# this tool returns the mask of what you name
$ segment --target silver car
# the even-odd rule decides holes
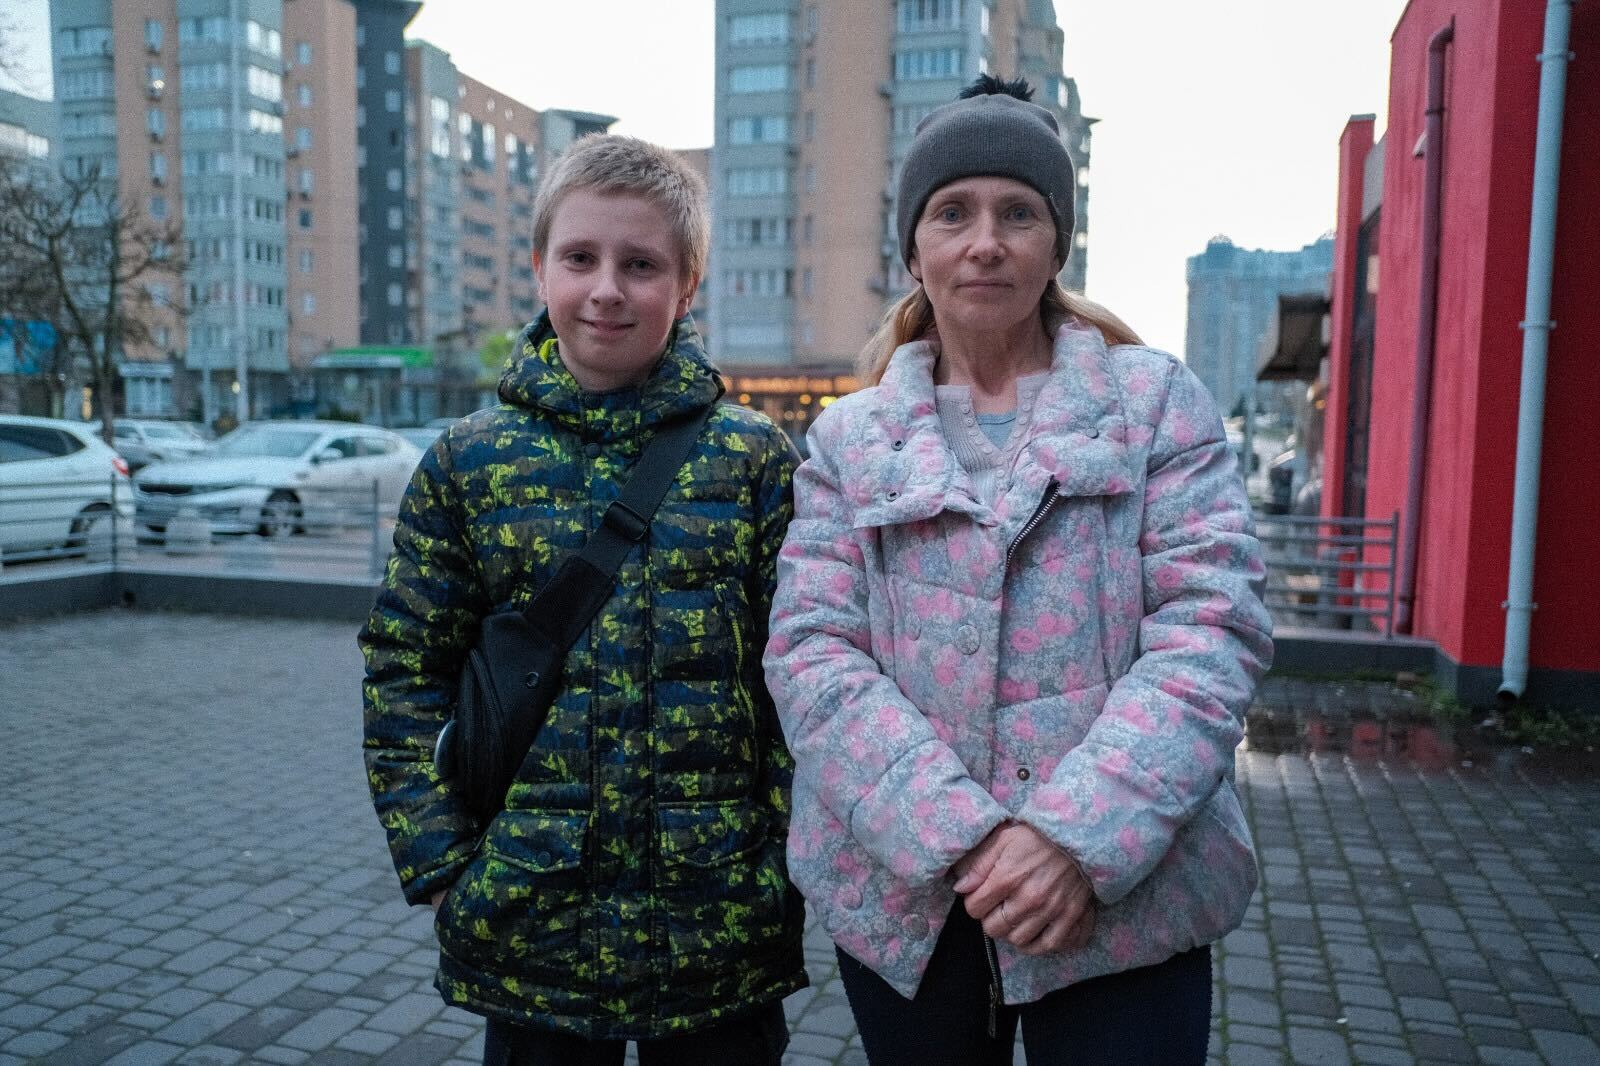
[[[188,423],[119,418],[113,424],[113,442],[116,449],[127,461],[131,469],[136,471],[153,462],[191,458],[205,453],[212,445]]]
[[[339,422],[283,421],[249,423],[220,439],[208,454],[194,459],[153,463],[135,476],[138,523],[159,533],[182,511],[205,519],[213,532],[283,537],[319,525],[338,526],[358,516],[369,517],[375,505],[381,514],[393,512],[422,454],[418,448],[395,433],[381,428]]]

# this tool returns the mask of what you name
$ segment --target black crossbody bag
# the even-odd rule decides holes
[[[611,595],[613,580],[624,559],[647,535],[654,516],[714,408],[708,406],[658,432],[644,450],[621,491],[579,553],[568,558],[525,610],[492,613],[481,620],[479,638],[463,664],[453,716],[437,737],[433,758],[440,776],[451,783],[473,815],[484,825],[503,807],[506,794],[562,685],[566,654]]]

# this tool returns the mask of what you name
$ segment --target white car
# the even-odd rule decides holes
[[[125,520],[133,517],[133,499],[127,463],[85,423],[15,415],[0,415],[0,548],[7,561],[81,552],[102,529],[109,533],[114,508]]]
[[[186,423],[119,418],[113,424],[113,441],[116,449],[135,471],[153,462],[191,458],[206,453],[213,444],[200,435],[195,428]]]
[[[208,454],[194,459],[152,463],[135,476],[138,523],[160,533],[179,512],[189,511],[206,520],[214,533],[253,533],[276,537],[304,531],[308,525],[341,525],[353,515],[368,521],[375,501],[381,513],[393,513],[422,454],[418,448],[389,430],[341,422],[281,421],[248,423],[219,440]]]

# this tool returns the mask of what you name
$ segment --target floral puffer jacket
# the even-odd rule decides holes
[[[1037,396],[1022,445],[992,507],[980,502],[942,432],[934,402],[934,345],[916,341],[897,350],[880,384],[832,404],[810,431],[810,457],[796,476],[796,515],[783,548],[765,667],[796,765],[789,847],[789,871],[837,944],[909,997],[914,994],[954,901],[950,867],[1008,818],[1029,824],[1069,853],[1091,881],[1098,907],[1097,932],[1083,951],[1031,958],[998,944],[1005,1002],[1023,1004],[1076,981],[1149,964],[1220,937],[1239,923],[1258,879],[1252,843],[1232,781],[1243,713],[1272,653],[1269,618],[1259,598],[1263,567],[1247,501],[1213,401],[1192,373],[1166,353],[1135,346],[1108,347],[1094,328],[1070,322],[1057,333],[1050,377]]]

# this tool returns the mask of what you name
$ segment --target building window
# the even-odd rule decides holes
[[[66,72],[59,75],[56,80],[56,89],[58,97],[63,100],[108,98],[114,96],[114,81],[112,71],[107,68]]]
[[[387,287],[387,301],[390,307],[398,307],[403,305],[403,293],[402,286],[398,283],[390,283]]]
[[[732,118],[729,124],[730,141],[736,145],[763,144],[777,144],[786,143],[788,138],[787,115],[767,115]]]
[[[164,220],[167,216],[167,201],[164,195],[154,195],[149,199],[148,212],[151,219],[158,220]]]
[[[782,12],[766,13],[734,16],[729,19],[729,44],[736,45],[783,43],[789,39],[789,19],[787,14]]]
[[[311,194],[314,190],[314,172],[309,168],[301,168],[298,172],[298,185],[299,191],[306,194]]]
[[[387,90],[385,93],[385,110],[390,113],[399,113],[401,110],[401,93],[397,90]]]
[[[160,138],[166,133],[166,124],[164,112],[159,109],[152,108],[147,111],[147,130],[153,137]]]
[[[924,30],[961,28],[963,18],[964,0],[897,0],[897,29],[901,32],[914,32]],[[979,7],[987,11],[987,4],[979,0]]]
[[[390,75],[396,75],[400,74],[401,66],[399,53],[391,50],[385,53],[384,62],[385,72]]]
[[[159,51],[163,45],[164,26],[162,22],[154,19],[146,20],[144,37],[147,47],[152,50]]]
[[[220,15],[200,18],[184,18],[179,21],[179,39],[181,44],[196,43],[226,43],[228,39],[228,21]]]
[[[803,269],[802,274],[802,295],[809,299],[813,294],[814,279],[813,268],[808,266]]]
[[[403,188],[403,172],[398,168],[389,168],[386,173],[386,186],[391,191],[400,192]]]
[[[314,264],[314,252],[308,249],[304,249],[299,252],[298,259],[298,265],[300,273],[308,274],[313,272]]]
[[[311,229],[313,225],[313,213],[311,209],[307,208],[301,208],[298,213],[298,224],[301,229]]]
[[[316,297],[314,293],[306,292],[302,298],[302,314],[309,316],[316,314]]]
[[[430,100],[430,152],[437,158],[450,158],[450,103],[445,99],[434,95]]]
[[[775,195],[782,195],[788,192],[787,169],[775,168],[732,168],[727,172],[728,184],[728,195],[732,197],[741,197]]]
[[[165,89],[164,67],[157,65],[147,65],[146,70],[147,90],[153,98],[159,96]]]
[[[311,86],[303,83],[298,86],[298,103],[301,108],[310,108],[313,103],[313,92]]]
[[[247,88],[252,95],[271,103],[278,103],[282,101],[282,79],[280,74],[251,64],[247,69]]]
[[[386,220],[388,229],[392,231],[397,231],[403,228],[403,209],[396,206],[392,206],[387,209]]]
[[[729,92],[734,93],[751,93],[781,91],[788,89],[788,66],[784,64],[740,66],[732,67],[729,74]]]
[[[914,49],[897,52],[895,56],[895,77],[899,80],[925,80],[960,77],[964,66],[964,54],[961,48]]]
[[[281,58],[282,48],[281,35],[279,31],[265,26],[253,20],[248,20],[246,24],[246,43],[249,48],[273,58]]]
[[[816,122],[816,115],[814,111],[809,110],[805,112],[804,121],[804,139],[808,144],[815,138]]]
[[[310,128],[301,126],[296,129],[296,148],[302,151],[307,151],[311,149],[312,145],[312,132]]]
[[[167,161],[164,153],[152,152],[149,158],[149,174],[153,182],[159,183],[165,181],[167,174]]]
[[[65,56],[87,56],[110,55],[112,36],[110,26],[86,26],[61,29],[58,34],[58,54]]]
[[[404,267],[404,249],[402,245],[395,244],[389,246],[387,250],[387,261],[390,268],[398,269]]]
[[[808,213],[803,220],[803,240],[804,244],[809,245],[813,244],[814,234],[814,217]]]
[[[815,164],[807,164],[804,172],[805,190],[808,193],[815,193],[817,189],[817,176]]]
[[[804,83],[806,89],[814,89],[816,81],[816,62],[814,58],[807,58],[805,65],[805,74]]]
[[[300,66],[309,65],[312,61],[312,46],[307,42],[302,41],[297,43],[296,48],[296,61]]]

